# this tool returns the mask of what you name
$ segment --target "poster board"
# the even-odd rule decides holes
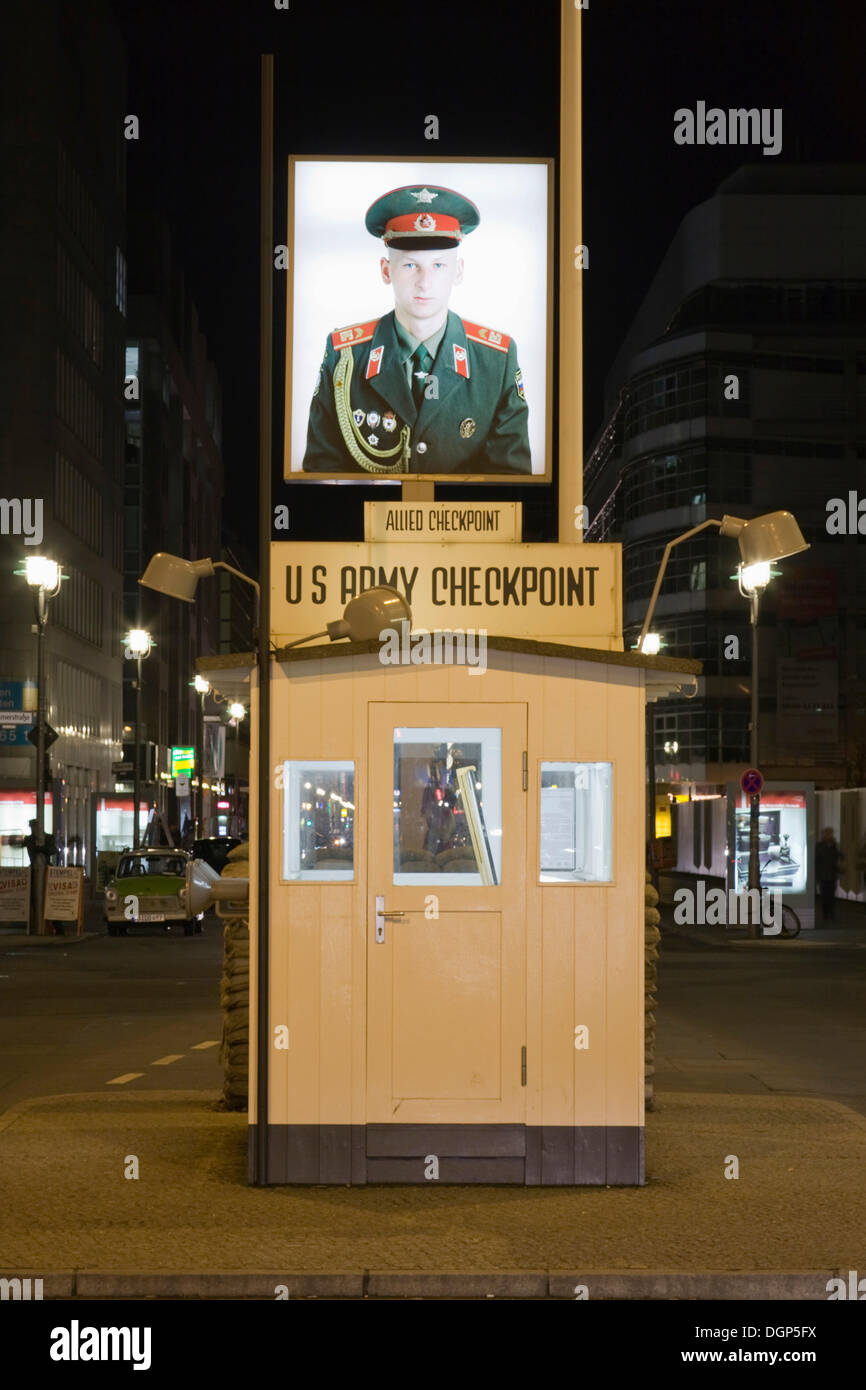
[[[49,866],[46,871],[44,907],[44,921],[74,921],[77,925],[77,934],[81,934],[83,927],[83,909],[84,871],[82,867],[73,867],[69,868]]]
[[[0,868],[0,923],[25,923],[29,929],[30,911],[30,890],[31,870],[29,866],[20,868]]]

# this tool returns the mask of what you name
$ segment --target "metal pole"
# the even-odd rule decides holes
[[[751,649],[751,711],[750,734],[750,761],[753,768],[758,768],[759,656],[758,627],[759,601],[760,592],[756,589],[750,595]],[[760,890],[759,833],[760,823],[760,794],[750,795],[749,867],[748,888]],[[749,914],[748,933],[752,938],[763,934],[760,923],[760,907],[755,914],[754,910]]]
[[[257,787],[255,823],[250,825],[250,837],[258,842],[250,845],[251,865],[256,862],[256,1075],[255,1158],[250,1177],[259,1187],[268,1184],[268,1151],[270,1030],[269,1019],[269,857],[271,780],[270,769],[270,565],[272,524],[272,426],[274,215],[274,55],[262,55],[260,254],[259,572],[260,587],[256,641],[257,669]]]
[[[134,780],[133,831],[133,849],[138,850],[140,842],[139,817],[140,791],[141,733],[141,697],[142,659],[140,655],[136,658],[137,666],[136,700],[135,735]]]
[[[33,886],[33,898],[35,921],[33,925],[35,934],[42,934],[44,930],[44,899],[46,856],[45,849],[45,819],[44,814],[45,792],[45,692],[44,643],[46,616],[46,602],[44,589],[40,587],[36,592],[37,646],[37,733],[36,756],[36,829],[32,868],[34,881]]]

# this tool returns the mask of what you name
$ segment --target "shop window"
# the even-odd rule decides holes
[[[349,761],[305,761],[284,762],[283,874],[284,880],[313,882],[352,881],[354,877],[354,824],[355,820],[354,763]]]
[[[499,885],[502,880],[502,805],[501,730],[493,728],[399,728],[394,730],[394,885]]]
[[[608,883],[612,881],[613,820],[612,799],[612,764],[605,762],[542,762],[541,767],[540,812],[540,883]]]

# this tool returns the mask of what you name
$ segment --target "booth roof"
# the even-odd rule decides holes
[[[642,669],[650,676],[654,673],[663,679],[647,683],[659,686],[658,694],[662,694],[662,686],[671,685],[671,694],[676,683],[663,680],[665,673],[695,677],[702,673],[702,663],[692,659],[645,655],[636,650],[614,651],[576,646],[540,640],[487,635],[487,649]],[[250,676],[256,662],[255,654],[247,652],[200,657],[195,664],[197,672],[207,677],[223,696],[248,699]],[[275,659],[284,664],[337,659],[342,657],[378,653],[381,647],[378,638],[365,641],[322,643],[305,646],[277,648],[274,653]]]
[[[702,673],[702,663],[693,659],[645,655],[636,650],[624,652],[567,645],[549,641],[517,638],[487,634],[488,649],[641,668],[653,671],[673,672],[696,676]],[[279,648],[274,654],[279,662],[290,662],[379,652],[380,644],[378,638],[360,642],[338,642],[312,646]]]

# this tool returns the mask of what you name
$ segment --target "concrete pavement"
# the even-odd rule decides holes
[[[0,1274],[43,1277],[47,1296],[178,1296],[274,1297],[276,1285],[287,1285],[290,1295],[409,1296],[423,1285],[430,1296],[569,1297],[581,1283],[592,1297],[787,1297],[825,1299],[827,1279],[866,1268],[866,1119],[831,1101],[772,1096],[661,1093],[647,1126],[648,1182],[644,1189],[445,1187],[333,1187],[256,1189],[246,1186],[246,1116],[218,1111],[215,1092],[128,1091],[43,1098],[18,1104],[0,1119],[0,1163],[4,1192],[0,1231]],[[739,1178],[724,1177],[733,1155],[739,1162]],[[138,1162],[138,1178],[126,1178],[133,1156]]]

